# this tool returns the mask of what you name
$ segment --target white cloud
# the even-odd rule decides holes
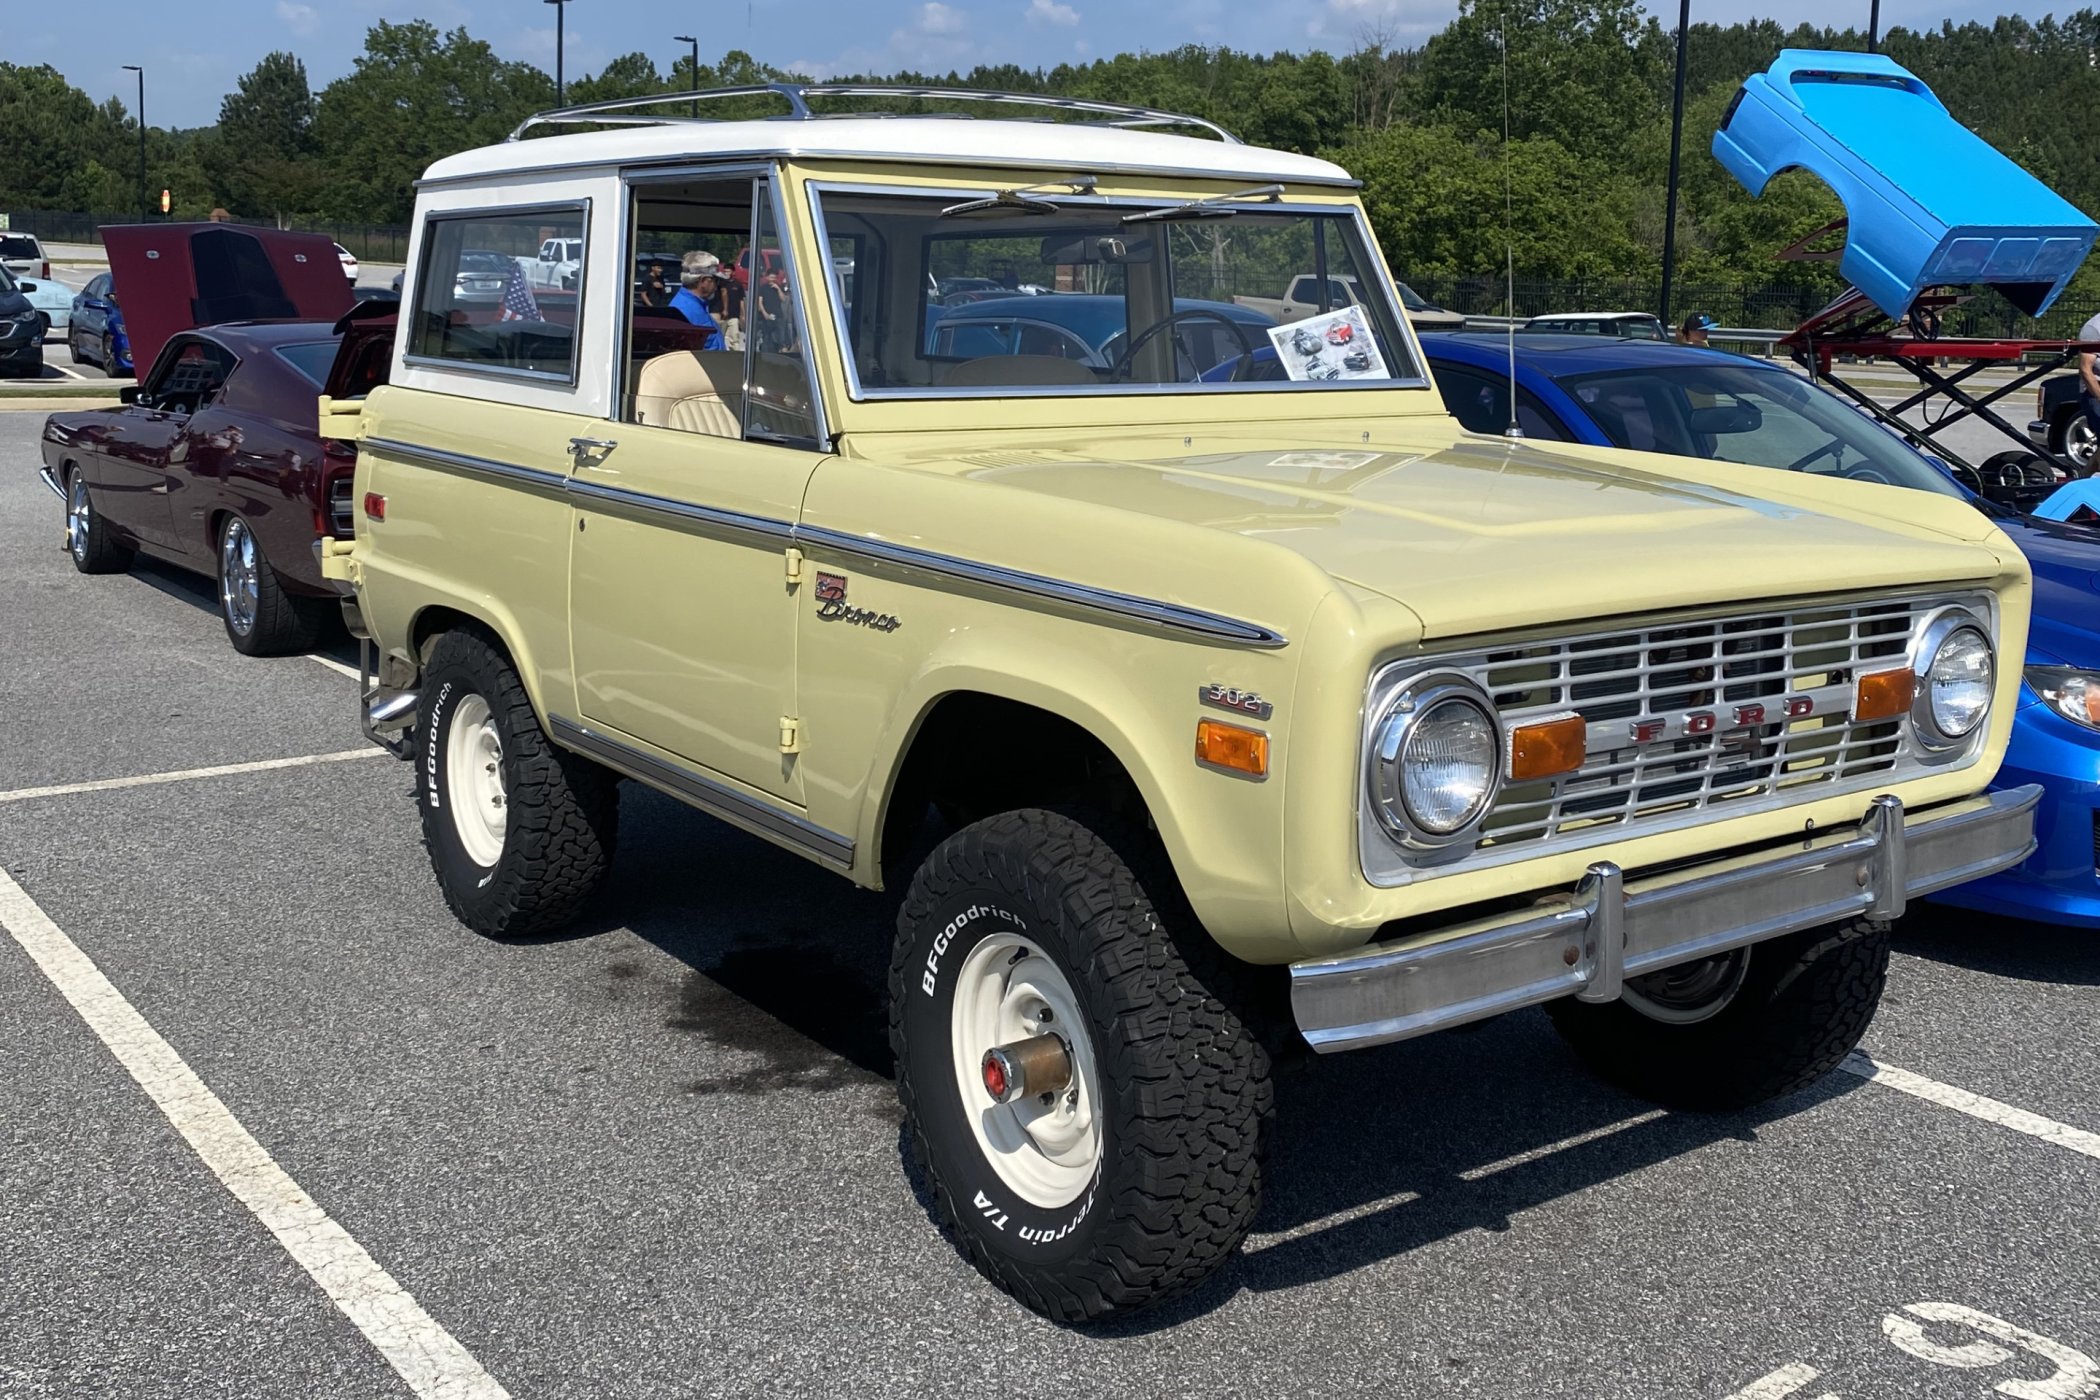
[[[1070,5],[1054,0],[1031,0],[1024,15],[1030,24],[1050,24],[1060,26],[1072,26],[1078,24],[1080,17],[1079,12]]]
[[[274,9],[277,17],[296,34],[303,37],[311,36],[317,31],[321,16],[313,6],[293,0],[279,0]]]
[[[958,34],[966,27],[967,17],[963,11],[936,0],[928,0],[920,7],[916,27],[920,33],[937,36]]]

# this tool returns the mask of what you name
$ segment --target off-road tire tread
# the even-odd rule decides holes
[[[492,639],[474,628],[450,631],[437,642],[425,671],[426,680],[447,671],[461,670],[487,702],[501,729],[506,767],[507,833],[502,857],[491,904],[476,908],[459,899],[444,877],[439,850],[440,824],[454,820],[448,810],[432,810],[421,789],[430,778],[418,761],[418,804],[426,850],[449,908],[462,923],[493,939],[518,939],[551,932],[571,920],[595,892],[609,871],[617,840],[619,780],[607,770],[554,744],[547,736],[513,666]]]
[[[1623,1003],[1591,1005],[1564,998],[1546,1008],[1557,1028],[1591,1069],[1636,1093],[1673,1107],[1705,1111],[1734,1111],[1803,1090],[1830,1072],[1855,1048],[1873,1018],[1885,986],[1891,946],[1890,924],[1863,918],[1774,939],[1753,947],[1749,972],[1734,1001],[1710,1020],[1689,1026],[1663,1026]]]
[[[256,616],[247,638],[237,635],[224,615],[223,582],[216,572],[221,554],[216,547],[214,580],[221,588],[221,617],[232,645],[239,653],[252,656],[277,656],[299,654],[312,650],[319,639],[329,611],[326,601],[288,592],[283,586],[252,524],[245,522],[255,543],[258,565]],[[222,546],[227,521],[222,523],[216,546]]]
[[[1059,1322],[1081,1322],[1156,1305],[1198,1285],[1237,1249],[1259,1210],[1262,1133],[1274,1110],[1267,1055],[1245,1025],[1198,980],[1162,926],[1132,871],[1105,840],[1068,815],[1024,808],[980,821],[944,841],[918,871],[902,906],[890,975],[891,1037],[916,1174],[927,1187],[944,1231],[979,1271],[1032,1309]],[[901,1007],[919,988],[913,928],[956,891],[988,886],[1022,892],[1034,917],[1057,913],[1063,947],[1079,959],[1068,971],[1087,991],[1112,1142],[1140,1168],[1126,1183],[1104,1180],[1096,1249],[1051,1273],[988,1250],[930,1164],[905,1044]]]
[[[107,525],[95,506],[92,487],[88,486],[88,496],[91,519],[85,558],[74,558],[69,543],[67,553],[77,571],[89,575],[115,574],[127,571],[135,560],[135,551],[112,541]],[[67,510],[70,511],[70,494],[74,477],[84,470],[76,466],[67,475],[64,482],[67,492]]]

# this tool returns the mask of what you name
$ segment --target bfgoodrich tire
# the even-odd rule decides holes
[[[479,632],[457,631],[440,638],[425,669],[415,730],[418,801],[426,847],[446,903],[463,924],[489,937],[514,938],[548,931],[571,919],[603,880],[616,845],[617,780],[603,768],[555,746],[546,736],[518,677],[501,652]]]
[[[1073,1323],[1154,1305],[1201,1282],[1237,1249],[1259,1206],[1260,1138],[1272,1104],[1267,1057],[1246,1025],[1191,973],[1130,867],[1097,833],[1068,816],[1025,809],[980,821],[945,840],[917,872],[900,913],[890,980],[890,1027],[914,1163],[924,1177],[944,1229],[985,1277],[1045,1317]],[[983,1084],[981,1056],[995,1045],[1042,1033],[1060,1036],[1074,1069],[1069,1087],[998,1105]]]
[[[1590,1004],[1564,999],[1547,1007],[1558,1030],[1593,1070],[1637,1094],[1674,1107],[1714,1111],[1739,1109],[1805,1088],[1833,1069],[1856,1045],[1875,1014],[1885,985],[1890,948],[1888,923],[1857,920],[1769,940],[1730,954],[1629,981],[1625,998],[1615,1003]]]

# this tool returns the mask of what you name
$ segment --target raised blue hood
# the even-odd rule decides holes
[[[1748,78],[1713,139],[1713,155],[1755,196],[1774,175],[1790,168],[1805,168],[1827,183],[1845,205],[1849,229],[1840,268],[1846,279],[1891,317],[1901,318],[1926,287],[1990,283],[2031,316],[2050,306],[2091,249],[2100,226],[1953,118],[1924,82],[1881,54],[1784,49],[1768,71]]]

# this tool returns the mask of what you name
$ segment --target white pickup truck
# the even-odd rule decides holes
[[[535,259],[524,263],[529,280],[534,287],[562,290],[576,290],[582,260],[584,243],[581,239],[553,237],[543,240]]]

